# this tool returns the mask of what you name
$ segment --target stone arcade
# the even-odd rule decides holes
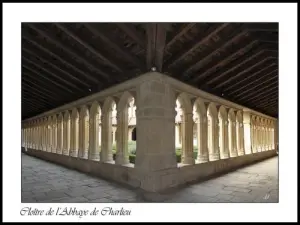
[[[29,119],[22,121],[22,146],[28,154],[88,173],[140,188],[147,191],[157,192],[216,174],[220,172],[225,172],[253,162],[267,158],[275,155],[278,141],[278,120],[276,119],[207,93],[158,72],[150,72],[136,78]],[[129,160],[128,141],[132,141],[132,131],[136,132],[136,156],[134,165]],[[181,149],[181,161],[176,160],[176,149],[179,145]],[[116,156],[113,158],[113,146],[116,141]]]

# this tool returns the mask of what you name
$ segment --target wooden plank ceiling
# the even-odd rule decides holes
[[[273,23],[22,23],[22,119],[28,118],[99,91],[132,78],[148,71],[153,67],[158,71],[166,74],[203,90],[271,116],[278,117],[278,23]]]

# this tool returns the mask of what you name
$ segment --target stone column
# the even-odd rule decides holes
[[[249,112],[244,112],[243,115],[243,124],[244,130],[243,134],[244,143],[243,141],[244,150],[245,154],[251,154],[255,152],[254,137],[254,124],[252,124],[251,116]]]
[[[239,122],[238,124],[237,122],[237,127],[238,125],[237,130],[238,131],[237,138],[237,144],[238,142],[237,147],[238,155],[240,156],[246,154],[244,153],[243,140],[243,132],[244,134],[243,128],[243,124]]]
[[[194,164],[195,162],[193,155],[193,115],[190,111],[189,113],[183,112],[184,113],[182,123],[183,132],[182,137],[183,138],[182,145],[182,161],[180,161],[184,164]]]
[[[116,160],[116,164],[123,165],[123,164],[127,164],[129,163],[128,144],[128,109],[127,104],[124,109],[118,109],[117,114],[117,145]]]
[[[275,119],[274,134],[274,145],[275,145],[273,149],[279,150],[277,148],[279,147],[277,146],[279,143],[279,123],[278,118],[276,121]]]
[[[70,112],[66,111],[63,119],[63,155],[69,155],[70,147],[70,118],[69,113]]]
[[[64,135],[63,131],[64,129],[63,118],[61,114],[60,115],[58,118],[58,143],[57,152],[58,154],[62,154],[63,149]]]
[[[78,157],[79,138],[79,121],[77,113],[76,114],[77,116],[73,115],[75,114],[72,115],[71,124],[71,143],[70,156],[74,157]]]
[[[101,162],[109,162],[113,161],[112,144],[112,117],[111,119],[112,113],[110,109],[108,112],[102,112],[102,116],[101,120],[102,122],[101,143],[102,143],[101,147],[100,158]]]
[[[81,158],[87,159],[88,157],[89,139],[89,119],[86,113],[88,113],[87,110],[88,109],[82,109],[83,112],[81,112],[79,120],[79,139],[80,137],[79,144],[79,151],[78,156]]]
[[[116,142],[116,132],[117,128],[113,126],[112,129],[112,141],[114,145]]]
[[[57,120],[56,115],[53,117],[52,130],[53,141],[52,146],[52,152],[55,153],[57,152]]]
[[[165,76],[155,72],[147,74],[141,84],[137,86],[137,113],[136,111],[137,123],[136,129],[137,135],[137,146],[135,166],[136,171],[140,173],[143,178],[141,182],[141,188],[147,191],[154,191],[162,189],[169,186],[172,182],[170,174],[161,179],[161,175],[159,171],[169,171],[176,168],[177,166],[175,151],[175,131],[174,127],[175,109],[175,95],[171,87],[164,78]]]
[[[47,126],[48,134],[48,152],[51,152],[52,150],[52,146],[53,142],[52,144],[53,139],[52,132],[52,121],[51,117],[49,117],[48,122],[48,128]]]
[[[197,122],[197,126],[198,144],[198,149],[197,162],[200,163],[208,162],[208,155],[207,136],[207,127],[208,129],[207,122],[207,116],[200,116],[197,118],[199,118]]]
[[[43,151],[47,151],[46,141],[47,135],[46,129],[47,119],[43,119],[43,123],[42,125],[43,129],[42,134],[42,139]]]
[[[91,112],[89,120],[89,157],[87,157],[91,160],[98,161],[100,160],[99,137],[99,112],[95,112],[93,115]]]
[[[229,132],[229,143],[230,157],[236,157],[237,155],[235,140],[236,139],[235,130],[235,122],[231,121],[230,120],[228,128]]]

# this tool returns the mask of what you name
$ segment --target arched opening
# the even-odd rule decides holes
[[[131,134],[131,139],[132,141],[136,141],[137,140],[136,135],[136,127],[134,127]]]
[[[177,161],[178,163],[187,164],[191,165],[195,163],[195,158],[193,142],[193,127],[194,123],[193,118],[193,108],[190,100],[186,93],[181,93],[177,98],[175,110],[178,110],[177,114],[180,114],[175,116],[175,130],[176,128],[176,123],[178,124],[179,122],[181,129],[182,133],[177,136],[179,136],[179,140],[181,139],[182,140],[181,147],[181,149],[177,147],[176,149]],[[174,143],[179,146],[181,145],[179,143]],[[195,148],[196,152],[197,152],[197,148]],[[176,138],[175,137],[175,142],[176,142]],[[175,132],[176,134],[176,129]]]
[[[89,111],[87,107],[86,106],[82,106],[84,107],[81,107],[79,117],[79,146],[78,157],[86,159],[88,158],[89,144]]]
[[[136,134],[135,136],[135,140],[130,140],[133,130],[136,126],[136,113],[135,115],[136,108],[135,103],[135,99],[131,93],[126,91],[123,94],[118,102],[117,109],[117,139],[116,160],[116,164],[123,165],[130,164],[128,163],[135,164],[136,148]]]
[[[220,160],[219,143],[218,119],[218,112],[216,107],[214,103],[210,103],[208,106],[207,112],[208,124],[207,123],[208,129],[208,144],[209,160],[211,161]]]
[[[230,109],[228,113],[228,135],[229,149],[230,157],[235,157],[237,156],[236,141],[236,117],[234,112],[233,109]]]
[[[101,112],[99,103],[96,100],[92,105],[90,109],[89,126],[89,153],[88,158],[91,160],[99,161],[100,157],[100,151],[99,132],[99,127],[101,119],[100,116],[101,116]]]
[[[224,106],[220,106],[218,114],[219,122],[219,141],[220,157],[221,159],[225,159],[229,157],[228,142],[228,117],[227,112]]]

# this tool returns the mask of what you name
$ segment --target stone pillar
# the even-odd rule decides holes
[[[79,120],[78,116],[77,109],[73,109],[77,111],[73,112],[72,111],[71,124],[71,143],[70,152],[70,156],[74,157],[78,157],[79,138]]]
[[[66,111],[64,115],[63,122],[63,154],[65,155],[69,155],[70,147],[70,116],[68,111]]]
[[[113,126],[112,129],[112,141],[114,145],[116,142],[116,132],[117,128]]]
[[[200,163],[208,162],[208,152],[207,139],[208,141],[207,134],[207,128],[208,130],[207,121],[207,116],[201,116],[201,115],[197,118],[199,118],[197,122],[197,126],[198,144],[198,149],[197,162]]]
[[[42,133],[43,151],[47,151],[47,147],[46,143],[48,142],[46,142],[47,136],[46,127],[47,121],[47,119],[43,119],[43,123],[42,125],[43,129]]]
[[[275,119],[274,134],[274,142],[273,142],[275,146],[272,148],[278,150],[279,144],[279,123],[278,118],[276,121]]]
[[[123,165],[123,164],[127,164],[129,163],[128,144],[128,110],[127,103],[124,109],[118,109],[117,114],[117,145],[116,160],[116,164]]]
[[[237,150],[238,156],[241,156],[245,154],[244,152],[243,141],[243,133],[244,133],[243,129],[244,131],[243,127],[243,123],[238,122],[237,125],[237,140],[236,138],[237,144]]]
[[[229,121],[228,132],[229,130],[229,145],[230,157],[236,157],[237,155],[235,140],[236,139],[235,130],[235,122],[231,121]]]
[[[155,72],[151,73],[148,73],[148,75],[137,88],[137,113],[136,111],[137,123],[136,129],[137,135],[137,146],[135,166],[137,172],[138,170],[142,175],[141,188],[148,191],[154,191],[162,189],[170,185],[171,180],[166,177],[165,179],[161,179],[159,171],[172,169],[177,167],[175,151],[175,131],[174,127],[175,109],[175,95],[171,87],[164,78],[165,76]],[[190,118],[186,118],[188,123]]]
[[[243,134],[244,143],[243,141],[244,150],[245,154],[252,154],[253,151],[254,153],[254,147],[255,149],[254,142],[254,124],[251,124],[251,116],[249,112],[244,112],[243,115],[243,124],[244,130],[243,132],[244,136]]]
[[[55,153],[57,152],[57,120],[56,115],[54,115],[52,121],[53,121],[52,124],[52,135],[53,139],[52,146],[52,152]]]
[[[47,128],[48,132],[48,152],[51,152],[53,147],[52,146],[53,142],[52,144],[53,140],[52,131],[52,119],[53,118],[49,117],[48,122],[48,128],[47,126],[48,130]]]
[[[112,113],[111,109],[106,112],[103,112],[101,120],[102,121],[101,144],[102,142],[101,149],[100,158],[101,162],[109,162],[113,161],[112,144],[112,120],[111,115],[112,117]]]
[[[83,108],[81,114],[80,112],[79,125],[79,135],[80,139],[79,144],[79,151],[78,156],[81,158],[87,159],[88,158],[89,140],[89,121],[88,112],[86,108]]]
[[[193,115],[190,111],[189,113],[183,112],[184,113],[182,123],[183,132],[182,137],[182,161],[180,161],[184,164],[194,164],[195,162],[193,154]]]
[[[96,161],[99,161],[100,159],[99,139],[99,111],[95,112],[91,112],[89,120],[89,152],[88,159]]]
[[[64,142],[64,134],[63,132],[64,128],[63,117],[61,113],[58,118],[58,143],[57,152],[58,154],[62,154]]]

